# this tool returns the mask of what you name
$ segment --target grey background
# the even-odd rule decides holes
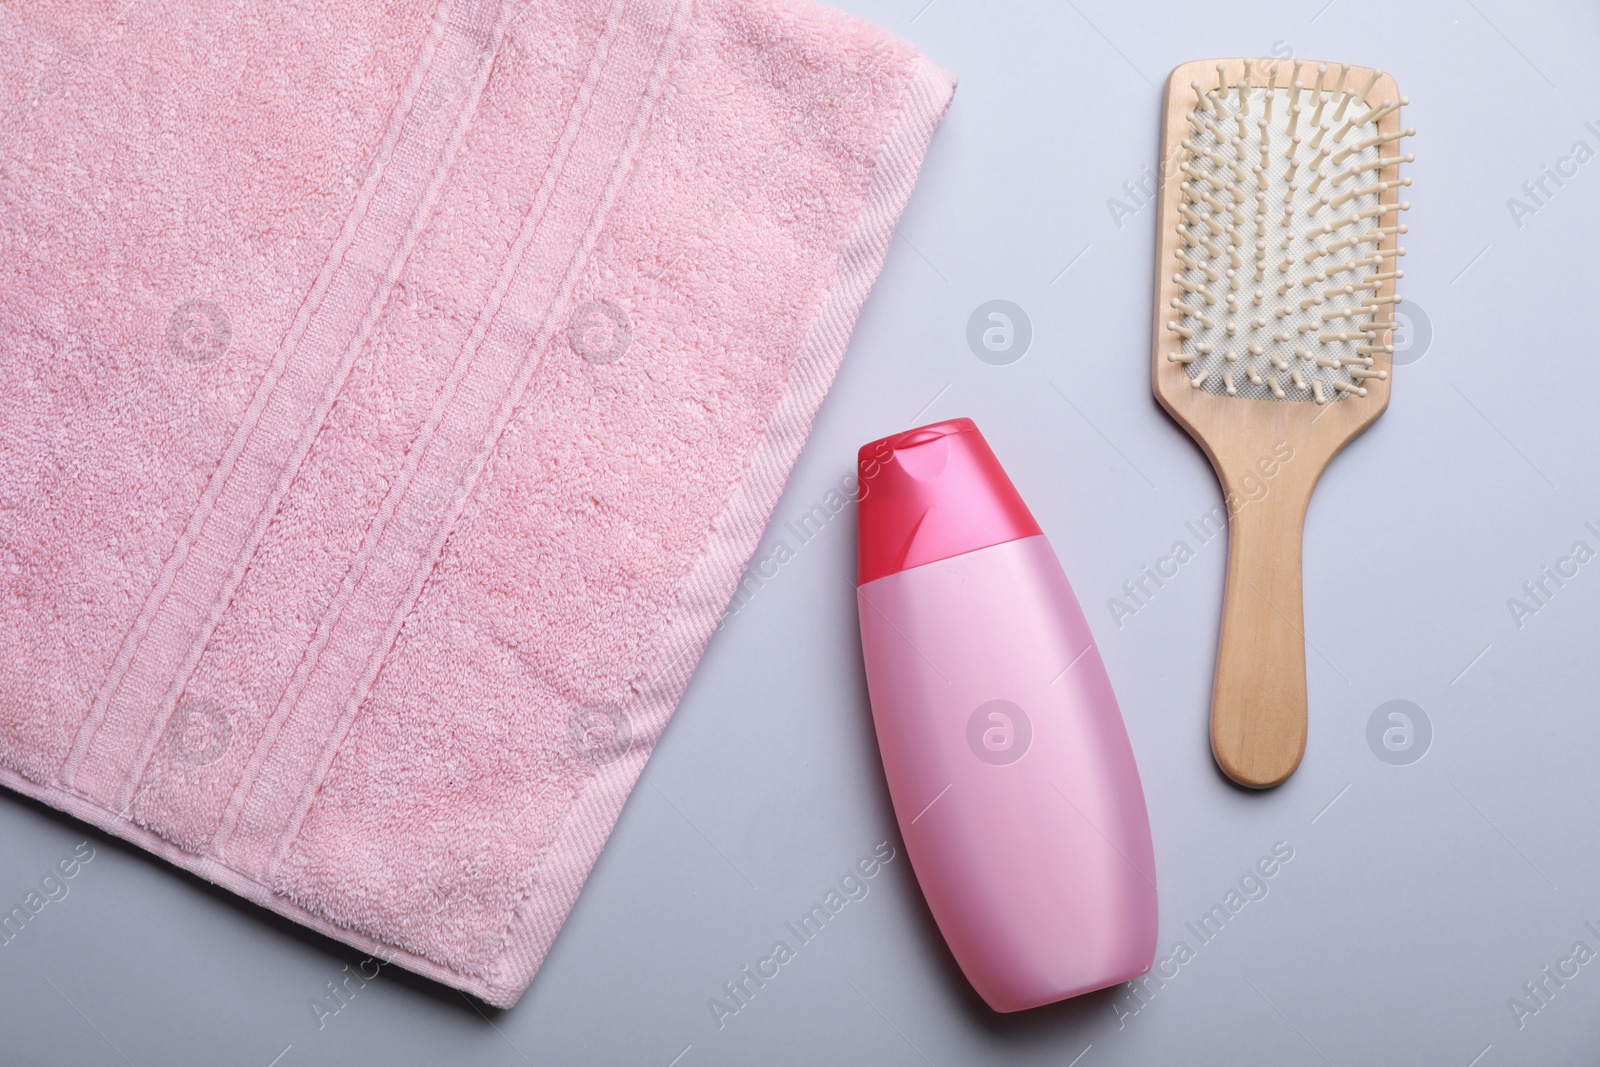
[[[1600,160],[1591,161],[1519,226],[1506,202],[1580,140],[1600,151],[1599,12],[1592,5],[1499,0],[1178,4],[853,0],[843,5],[915,42],[962,81],[840,374],[769,530],[797,552],[716,637],[547,962],[519,1007],[500,1013],[389,968],[319,1028],[307,1002],[360,957],[28,802],[0,798],[0,903],[9,908],[82,839],[97,855],[0,956],[0,1062],[7,1064],[646,1064],[980,1063],[1573,1064],[1600,1054],[1600,962],[1590,962],[1520,1028],[1506,1002],[1600,927],[1600,749],[1595,661],[1600,561],[1590,562],[1519,628],[1506,602],[1600,523],[1594,295],[1600,287]],[[872,736],[853,615],[853,512],[804,545],[782,531],[850,472],[856,447],[882,434],[960,414],[979,422],[1051,538],[1084,605],[1122,703],[1148,796],[1159,874],[1162,954],[1183,937],[1196,954],[1145,1006],[1116,990],[1016,1016],[992,1015],[968,989],[929,919],[897,835]],[[1305,598],[1311,716],[1307,758],[1287,785],[1261,796],[1232,789],[1213,769],[1204,733],[1225,554],[1221,538],[1201,546],[1183,526],[1219,503],[1204,457],[1152,401],[1148,381],[1153,207],[1114,220],[1109,204],[1156,156],[1159,88],[1171,67],[1190,58],[1293,56],[1374,65],[1395,73],[1417,130],[1403,295],[1431,321],[1432,345],[1397,372],[1390,411],[1331,466],[1312,503],[1306,534]],[[898,852],[871,887],[719,1030],[706,1003],[880,841]],[[1031,350],[1009,366],[980,362],[965,344],[968,314],[992,298],[1014,301],[1032,320]],[[1384,762],[1368,747],[1368,717],[1389,700],[1411,700],[1432,722],[1431,750],[1409,766]],[[1278,840],[1295,856],[1209,945],[1185,933]],[[1149,603],[1117,625],[1106,601],[1182,538],[1197,554]]]

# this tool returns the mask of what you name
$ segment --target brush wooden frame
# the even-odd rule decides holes
[[[1185,365],[1166,358],[1179,342],[1166,328],[1171,300],[1183,294],[1171,276],[1182,268],[1176,257],[1185,116],[1196,104],[1191,81],[1214,86],[1220,61],[1229,87],[1238,85],[1246,59],[1185,62],[1170,74],[1164,94],[1151,380],[1156,399],[1205,451],[1221,483],[1229,512],[1227,574],[1211,708],[1210,741],[1217,765],[1233,781],[1251,788],[1268,788],[1288,779],[1302,760],[1308,731],[1300,547],[1309,498],[1327,463],[1388,408],[1393,364],[1388,353],[1375,353],[1373,369],[1391,372],[1388,379],[1365,379],[1366,397],[1352,395],[1324,404],[1221,396],[1191,386]],[[1271,461],[1281,442],[1293,448],[1292,460],[1278,464],[1264,498],[1249,502],[1243,480],[1251,474],[1262,480],[1261,460]],[[1251,60],[1249,88],[1266,87],[1272,66],[1277,65],[1280,89],[1292,79],[1292,61]],[[1383,73],[1366,96],[1369,101],[1400,100],[1395,80]],[[1346,86],[1358,90],[1373,76],[1372,68],[1351,66]],[[1398,108],[1379,118],[1378,132],[1388,134],[1401,130]],[[1398,162],[1376,172],[1380,180],[1398,179]],[[1381,204],[1398,204],[1398,188],[1380,193]],[[1387,235],[1378,251],[1393,253],[1398,235]],[[1383,281],[1378,297],[1394,296],[1393,278]],[[1302,62],[1301,70],[1315,73],[1317,62]],[[1400,155],[1398,139],[1384,154]],[[1330,79],[1340,64],[1329,63]],[[1391,333],[1376,342],[1391,343]]]

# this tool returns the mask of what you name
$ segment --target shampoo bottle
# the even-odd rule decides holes
[[[1153,961],[1157,928],[1154,859],[1145,803],[1130,743],[1101,658],[1061,565],[1028,509],[972,421],[958,418],[888,437],[860,449],[858,606],[867,679],[876,732],[899,827],[928,906],[968,981],[994,1010],[1010,1013],[1113,985],[1146,972]]]

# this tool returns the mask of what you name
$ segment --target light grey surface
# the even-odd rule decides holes
[[[836,384],[776,513],[764,553],[782,536],[795,554],[715,638],[548,960],[518,1008],[496,1013],[388,969],[320,1025],[308,1002],[361,958],[12,795],[0,800],[0,906],[8,910],[83,839],[97,854],[0,955],[0,1063],[96,1065],[413,1063],[556,1064],[1229,1064],[1572,1064],[1600,1055],[1600,961],[1587,963],[1519,1027],[1507,1002],[1583,942],[1600,952],[1600,777],[1596,652],[1600,559],[1586,564],[1519,626],[1506,602],[1581,541],[1600,551],[1595,298],[1600,289],[1600,160],[1588,161],[1538,206],[1521,189],[1580,142],[1600,151],[1600,13],[1591,4],[1522,2],[1117,4],[1111,1],[854,0],[844,5],[914,41],[962,81]],[[1145,1005],[1116,991],[1009,1018],[991,1014],[966,987],[925,911],[894,826],[870,725],[853,614],[853,513],[842,513],[805,545],[786,529],[849,473],[858,444],[917,423],[960,415],[979,422],[1055,545],[1084,605],[1121,700],[1149,799],[1160,885],[1161,955],[1181,938],[1195,953]],[[1331,466],[1314,499],[1306,529],[1305,598],[1311,716],[1307,758],[1287,785],[1261,796],[1234,790],[1212,769],[1205,726],[1225,550],[1184,527],[1219,503],[1205,459],[1150,398],[1148,360],[1154,213],[1123,190],[1157,154],[1159,85],[1181,60],[1291,53],[1393,71],[1417,130],[1403,295],[1431,321],[1431,347],[1397,372],[1390,411]],[[720,1030],[707,1004],[864,854],[888,840],[898,857]],[[966,345],[967,317],[989,299],[1012,300],[1032,321],[1031,349],[1009,366],[979,361]],[[1368,718],[1396,698],[1421,707],[1434,733],[1422,760],[1394,766],[1368,746]],[[1295,855],[1209,944],[1187,931],[1278,840]],[[1182,539],[1196,557],[1120,627],[1106,601]],[[1508,197],[1537,209],[1514,218]]]

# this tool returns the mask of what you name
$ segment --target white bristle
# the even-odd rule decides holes
[[[1379,182],[1359,188],[1353,188],[1330,199],[1324,198],[1320,203],[1324,206],[1337,210],[1350,200],[1355,198],[1372,194],[1380,194],[1388,189],[1411,185],[1411,178],[1406,178]]]
[[[1357,98],[1358,102],[1365,106],[1366,98],[1381,77],[1383,72],[1375,69],[1366,85],[1360,92]]]
[[[1388,381],[1387,372],[1373,367],[1376,354],[1392,355],[1387,331],[1395,329],[1391,314],[1400,297],[1381,294],[1399,278],[1397,236],[1407,231],[1400,215],[1410,203],[1384,200],[1412,182],[1389,169],[1414,158],[1384,148],[1415,131],[1383,133],[1376,126],[1409,101],[1404,98],[1367,102],[1382,75],[1373,75],[1359,90],[1351,84],[1351,65],[1341,65],[1337,73],[1319,63],[1311,86],[1301,81],[1302,62],[1294,60],[1287,87],[1281,87],[1278,63],[1247,64],[1230,87],[1225,63],[1216,65],[1217,82],[1208,89],[1195,80],[1178,169],[1178,244],[1172,319],[1166,327],[1180,344],[1165,359],[1182,367],[1194,388],[1217,394],[1278,401],[1325,404],[1368,396],[1368,381]],[[1252,70],[1267,83],[1252,85]]]
[[[1333,155],[1330,161],[1333,166],[1340,166],[1343,160],[1351,155],[1357,154],[1371,147],[1379,146],[1404,137],[1414,136],[1415,129],[1408,129],[1387,134],[1376,134],[1359,142],[1348,146]]]
[[[1316,105],[1311,122],[1315,125],[1320,125],[1326,99],[1323,94],[1323,86],[1327,71],[1326,65],[1319,65],[1317,77],[1313,87],[1313,92]]]
[[[1338,127],[1334,140],[1341,143],[1345,136],[1352,130],[1358,127],[1375,121],[1375,115],[1370,111],[1367,116],[1359,119],[1353,115]]]
[[[1360,121],[1365,124],[1376,123],[1388,114],[1397,110],[1402,106],[1409,104],[1409,98],[1402,97],[1397,101],[1382,101],[1379,107],[1371,110]]]
[[[1344,83],[1350,76],[1350,64],[1339,64],[1339,84],[1333,86],[1333,91],[1339,99],[1339,109],[1332,113],[1334,122],[1342,122],[1344,118],[1344,109],[1350,106],[1350,100],[1352,93],[1344,87]]]

